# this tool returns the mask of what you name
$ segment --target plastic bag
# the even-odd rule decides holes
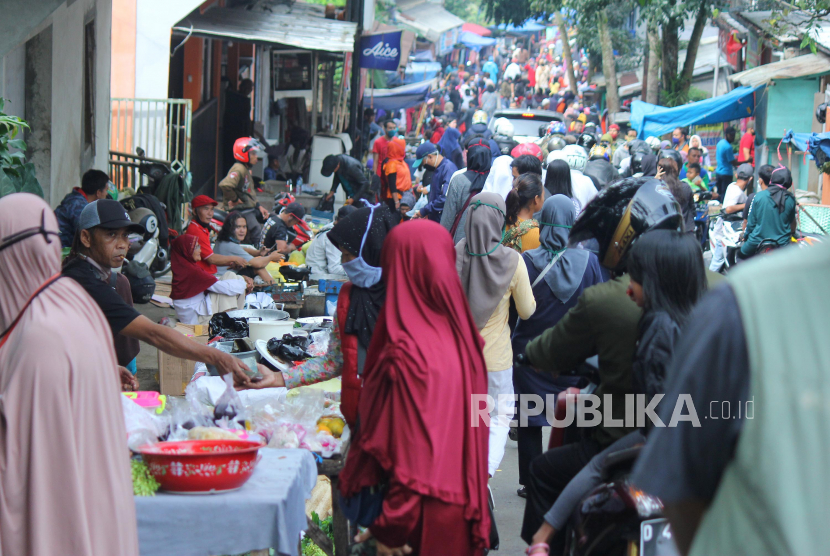
[[[208,427],[213,425],[212,410],[212,404],[208,406],[200,402],[194,395],[197,391],[192,384],[186,388],[186,398],[171,397],[168,402],[166,415],[168,416],[170,431],[167,440],[175,441],[187,440],[189,431],[198,427]]]
[[[233,376],[229,373],[222,377],[226,385],[225,391],[216,402],[214,409],[214,420],[224,428],[245,428],[245,422],[247,419],[247,412],[233,385]],[[232,422],[242,425],[238,427],[231,426]]]
[[[218,336],[228,339],[244,338],[249,336],[247,320],[243,318],[233,318],[224,313],[216,313],[211,318],[209,324],[209,333],[211,338]]]
[[[155,443],[167,434],[169,425],[165,417],[156,415],[152,412],[146,410],[130,399],[125,396],[121,395],[123,416],[124,418],[128,444],[129,449],[135,451],[142,446]]]
[[[305,335],[284,334],[280,339],[274,338],[270,339],[267,344],[267,350],[273,355],[285,361],[299,361],[307,359],[312,356],[306,350],[310,345],[312,341],[310,337]]]
[[[327,354],[329,349],[329,343],[331,336],[332,329],[330,327],[312,332],[310,335],[312,341],[311,345],[307,348],[308,353],[313,357],[319,357]]]

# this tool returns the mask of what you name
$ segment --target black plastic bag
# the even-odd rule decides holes
[[[273,338],[268,341],[267,346],[267,350],[273,355],[289,361],[299,361],[307,359],[312,356],[306,351],[312,341],[310,337],[302,336],[295,336],[291,334],[285,334],[281,339]]]
[[[224,313],[215,313],[212,317],[209,323],[209,334],[210,338],[214,338],[218,335],[227,340],[245,338],[249,336],[248,324],[246,318],[233,318]]]

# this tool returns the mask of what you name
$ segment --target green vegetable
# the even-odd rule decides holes
[[[134,495],[139,496],[154,496],[160,485],[149,472],[149,469],[143,461],[135,459],[131,459],[131,466]]]
[[[325,556],[325,553],[312,541],[310,537],[304,536],[301,542],[303,556]],[[315,524],[333,541],[333,534],[332,517],[330,516],[324,520],[320,520],[318,515],[316,512],[312,512],[311,521]]]

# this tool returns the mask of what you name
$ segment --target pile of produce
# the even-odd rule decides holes
[[[133,458],[131,462],[132,479],[134,495],[139,496],[154,496],[160,485],[150,473],[146,464],[141,460]]]

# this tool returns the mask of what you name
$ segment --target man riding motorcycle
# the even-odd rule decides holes
[[[258,244],[261,233],[262,225],[269,216],[269,211],[258,203],[253,187],[253,177],[250,169],[257,163],[258,142],[252,137],[243,137],[236,140],[233,147],[233,156],[237,161],[230,169],[227,176],[219,182],[219,186],[223,193],[223,209],[229,211],[234,209],[240,212],[246,219],[248,226],[248,234],[245,239],[246,244]]]

